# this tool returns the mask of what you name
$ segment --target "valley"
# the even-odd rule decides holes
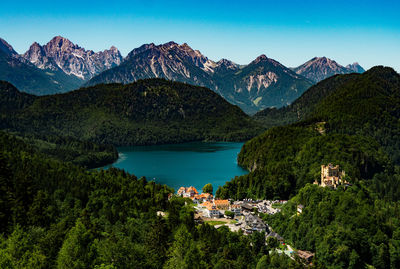
[[[240,65],[225,59],[215,62],[183,43],[146,44],[131,51],[125,59],[115,47],[97,53],[85,49],[58,35],[45,45],[35,43],[21,56],[4,39],[0,40],[0,68],[4,69],[0,83],[0,234],[0,268],[88,268],[103,269],[126,268],[398,268],[400,264],[400,123],[400,75],[391,67],[375,66],[366,71],[356,63],[344,67],[325,57],[316,57],[296,68],[288,68],[263,54],[247,65]]]

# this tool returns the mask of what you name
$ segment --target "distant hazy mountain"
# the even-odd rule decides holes
[[[4,40],[0,38],[0,80],[4,80],[13,84],[21,90],[25,92],[42,95],[52,93],[69,91],[75,89],[81,85],[82,81],[74,76],[69,76],[60,70],[54,69],[40,69],[38,68],[22,57]]]
[[[56,36],[45,45],[42,46],[35,42],[31,45],[29,50],[22,56],[40,69],[61,70],[68,75],[73,75],[83,80],[87,80],[103,71],[121,64],[123,58],[117,48],[113,46],[108,50],[96,53],[91,50],[86,50],[73,43],[69,40],[60,36]]]
[[[356,61],[355,63],[347,65],[346,68],[347,68],[353,71],[354,72],[358,73],[362,73],[365,72],[364,68],[360,66]]]
[[[276,61],[263,55],[259,57],[247,66],[241,66],[225,59],[215,62],[202,55],[198,50],[194,50],[185,43],[181,45],[174,42],[169,42],[161,45],[146,44],[130,52],[121,65],[107,70],[90,80],[86,85],[95,85],[101,83],[130,83],[139,79],[148,78],[163,78],[208,87],[218,93],[230,102],[239,106],[245,111],[252,113],[269,106],[280,106],[288,104],[303,93],[313,83],[303,77],[296,74]]]
[[[305,77],[315,82],[318,82],[336,74],[346,74],[355,72],[357,73],[361,73],[365,71],[358,63],[355,63],[346,67],[339,64],[335,61],[325,57],[314,57],[314,58],[299,66],[293,69],[296,73]]]

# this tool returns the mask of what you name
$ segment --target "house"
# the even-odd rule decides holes
[[[245,222],[247,227],[246,232],[249,233],[253,232],[254,231],[262,232],[263,231],[267,231],[267,226],[258,215],[249,214],[245,216]]]
[[[253,206],[249,205],[251,204],[243,203],[241,206],[243,211],[249,212],[253,211]]]
[[[198,196],[199,195],[197,195],[193,197],[189,197],[192,199],[193,203],[198,205],[201,204],[202,201],[201,200]]]
[[[301,214],[303,212],[304,206],[305,205],[300,204],[298,205],[297,206],[297,215]]]
[[[178,191],[177,190],[177,195],[183,197],[186,192],[186,188],[184,187],[180,187]]]
[[[302,260],[308,263],[311,263],[313,258],[315,255],[314,253],[307,251],[298,250],[296,253]]]
[[[213,195],[209,193],[203,193],[199,195],[200,200],[204,202],[205,201],[211,201],[213,199]]]
[[[230,205],[230,211],[234,213],[237,217],[238,216],[242,214],[242,208],[241,206],[237,204],[232,204],[234,205]]]
[[[177,195],[183,197],[191,198],[198,194],[198,192],[195,187],[191,186],[188,188],[184,187],[180,187],[178,191],[177,190]]]
[[[217,208],[212,202],[207,201],[203,203],[202,206],[206,207],[207,216],[211,218],[216,217],[220,217],[220,212]]]
[[[269,233],[266,237],[267,240],[269,237],[273,237],[277,239],[280,243],[283,243],[284,242],[284,238],[279,235],[279,234],[275,232],[273,232]]]
[[[229,200],[219,200],[215,199],[214,202],[214,204],[218,210],[229,210],[230,206],[230,204]]]
[[[198,195],[198,192],[195,187],[192,186],[190,187],[186,190],[186,195],[188,195],[188,197],[195,197],[193,196]]]

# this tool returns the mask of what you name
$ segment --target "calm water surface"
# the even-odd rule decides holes
[[[195,142],[170,145],[123,147],[118,148],[120,158],[111,166],[123,169],[139,177],[145,176],[149,180],[153,180],[159,183],[168,185],[176,190],[181,186],[194,186],[200,191],[205,184],[212,183],[215,192],[219,186],[224,184],[233,177],[242,175],[248,172],[237,165],[237,154],[239,153],[243,143],[236,143],[220,142],[214,143]],[[105,168],[111,167],[107,165]]]

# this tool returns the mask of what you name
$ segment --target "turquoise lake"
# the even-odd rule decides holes
[[[144,176],[149,180],[153,180],[158,183],[165,184],[174,188],[176,192],[179,187],[183,186],[187,187],[192,186],[196,187],[200,193],[203,186],[208,183],[212,184],[215,192],[219,186],[223,185],[232,178],[248,173],[248,172],[237,165],[237,156],[243,144],[244,143],[215,142],[217,143],[194,142],[188,143],[165,145],[125,147],[118,147],[120,158],[113,164],[103,168],[107,168],[111,166],[119,168],[135,175],[139,178]]]

